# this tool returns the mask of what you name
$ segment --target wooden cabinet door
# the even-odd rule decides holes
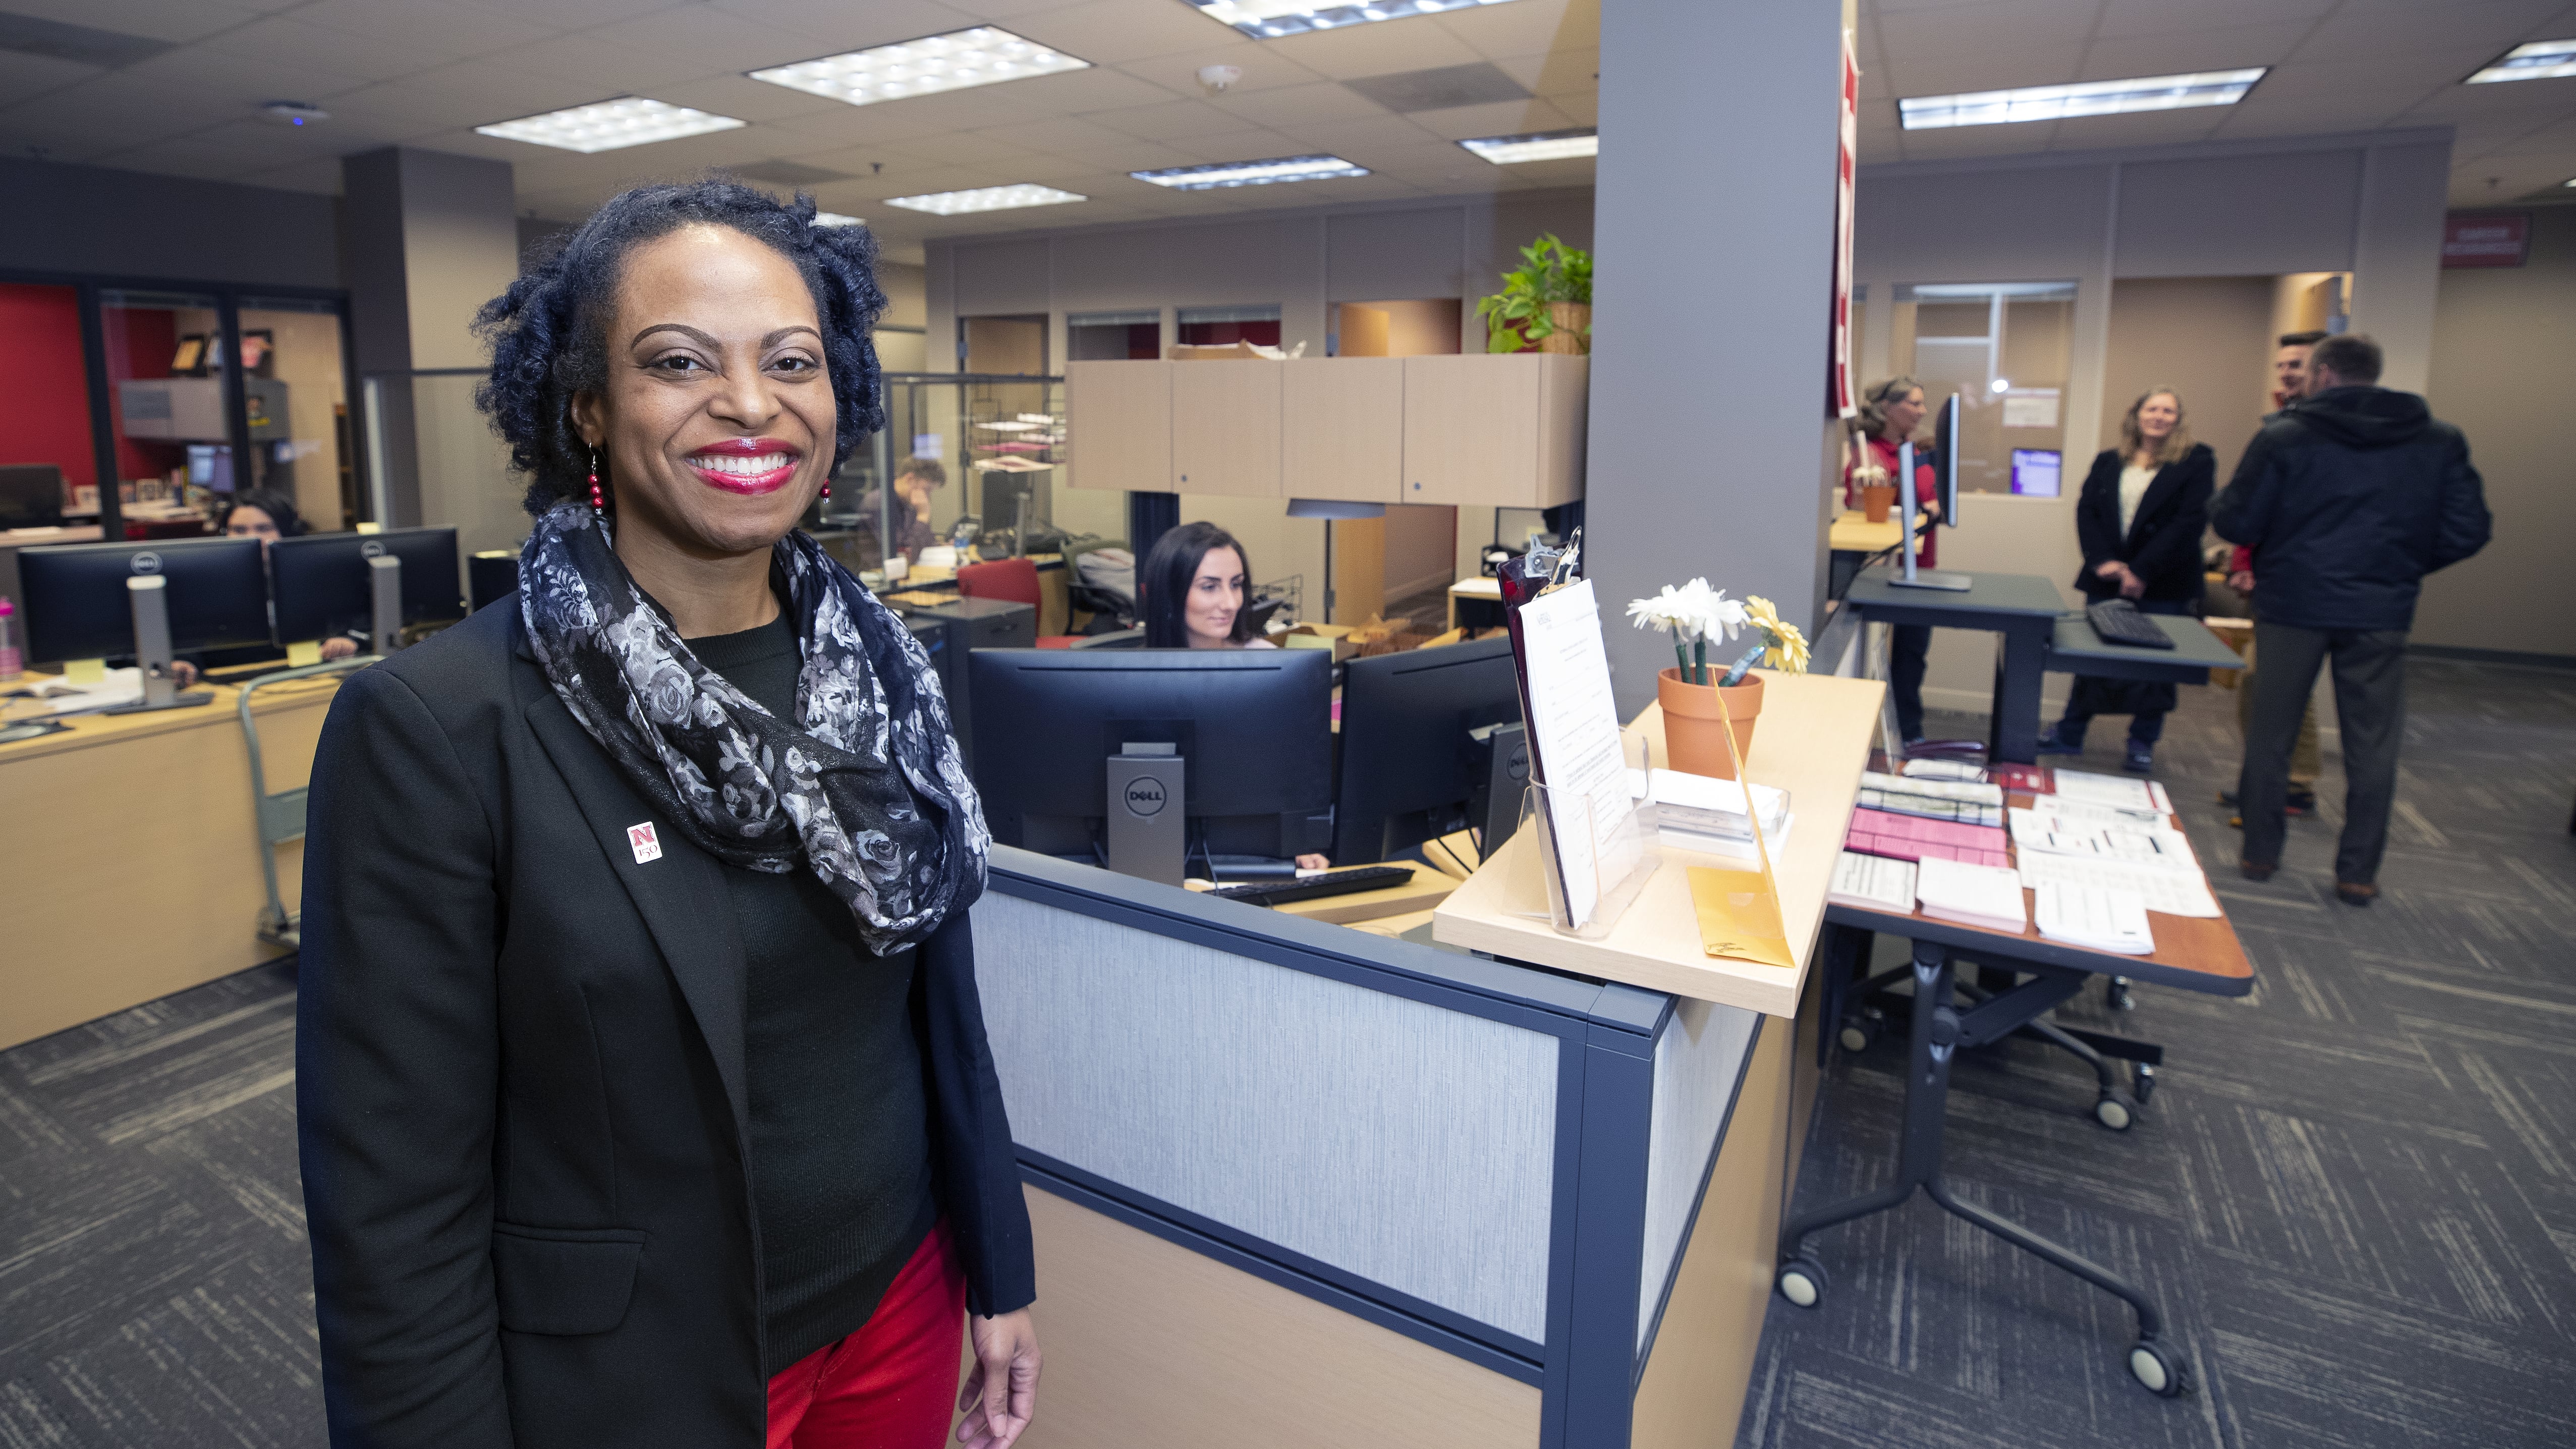
[[[1171,490],[1186,494],[1273,498],[1281,495],[1282,362],[1255,358],[1169,363],[1171,426]]]
[[[1285,497],[1384,503],[1403,502],[1404,360],[1377,356],[1295,360],[1283,363],[1282,398],[1281,490]]]
[[[1063,470],[1065,486],[1108,490],[1173,491],[1171,364],[1160,360],[1069,361],[1065,370],[1068,463]]]
[[[1527,506],[1519,500],[1535,495],[1535,461],[1539,434],[1538,375],[1535,358],[1470,354],[1405,357],[1404,400],[1403,503],[1480,507]]]

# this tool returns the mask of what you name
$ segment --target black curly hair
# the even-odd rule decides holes
[[[570,407],[576,393],[604,391],[608,375],[607,326],[625,259],[637,246],[694,223],[726,226],[771,247],[798,268],[816,303],[837,411],[834,469],[883,422],[880,368],[871,333],[888,302],[874,277],[878,245],[864,226],[817,226],[813,198],[799,193],[791,203],[728,179],[642,186],[617,195],[477,314],[474,330],[492,346],[491,375],[476,388],[475,401],[510,449],[512,465],[531,479],[523,504],[533,516],[586,493],[590,454],[573,424]]]

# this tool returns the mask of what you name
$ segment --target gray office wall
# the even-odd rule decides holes
[[[0,269],[312,287],[341,286],[336,197],[75,165],[0,158],[0,215],[12,219],[0,229]]]
[[[1587,573],[1599,583],[1619,711],[1624,718],[1650,700],[1670,643],[1616,618],[1625,601],[1701,575],[1736,597],[1761,594],[1810,631],[1819,624],[1824,583],[1826,372],[1836,189],[1841,20],[1836,5],[1613,4],[1602,8],[1596,275],[1587,498]]]

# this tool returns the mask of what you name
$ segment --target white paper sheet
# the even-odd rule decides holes
[[[2154,944],[2142,898],[2134,891],[2052,882],[2034,888],[2035,921],[2044,936],[2097,950],[2130,955],[2152,954]]]
[[[2076,824],[2038,809],[2013,808],[2009,813],[2012,838],[2020,850],[2119,861],[2146,868],[2189,871],[2197,875],[2200,870],[2187,838],[2181,832],[2136,821],[2104,825]]]
[[[2037,891],[2043,884],[2058,883],[2133,891],[2142,898],[2146,910],[2172,915],[2215,920],[2222,914],[2202,874],[2035,851],[2021,852],[2017,861],[2021,883]]]
[[[2001,425],[2006,428],[2056,428],[2059,424],[2060,392],[2055,389],[2017,389],[2007,392],[2003,401]]]
[[[1642,862],[1642,842],[1626,827],[1632,807],[1595,591],[1591,580],[1581,580],[1529,601],[1519,609],[1535,756],[1543,776],[1571,926],[1578,929],[1592,920],[1602,886],[1622,881]]]
[[[2059,769],[2054,772],[2055,794],[2064,799],[2138,811],[2159,811],[2159,803],[2148,781]]]
[[[1846,851],[1840,854],[1827,900],[1904,915],[1912,912],[1916,891],[1916,867],[1913,862]]]

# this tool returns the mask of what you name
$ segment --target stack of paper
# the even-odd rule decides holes
[[[1988,781],[1987,772],[1981,767],[1963,762],[1931,759],[1907,760],[1901,771],[1903,776],[1912,779],[1983,783]]]
[[[1990,784],[1908,778],[1874,772],[1863,772],[1858,804],[1864,807],[1933,819],[1954,820],[1969,825],[2002,826],[2003,791]]]
[[[1995,866],[2010,864],[2004,830],[1858,808],[1853,812],[1845,844],[1846,850],[1912,861],[1928,857]]]
[[[1928,857],[1919,862],[1915,892],[1925,914],[1943,920],[2017,934],[2026,930],[2028,919],[2018,875],[2010,868],[1974,865]]]
[[[1752,825],[1746,809],[1746,789],[1740,782],[1664,769],[1649,771],[1627,770],[1631,794],[1653,800],[1661,829],[1750,842]],[[1759,806],[1766,839],[1783,830],[1790,815],[1790,798],[1784,790],[1755,784],[1751,787],[1752,799]]]
[[[2136,866],[2131,864],[2030,850],[2019,855],[2018,868],[2023,884],[2035,890],[2050,882],[2122,890],[2138,895],[2151,912],[2203,919],[2218,919],[2222,914],[2204,878],[2199,872]]]
[[[1917,866],[1910,862],[1846,851],[1841,854],[1827,896],[1829,902],[1865,909],[1881,910],[1900,915],[1911,915],[1915,898]]]
[[[1758,861],[1760,856],[1749,832],[1741,836],[1721,835],[1677,827],[1667,822],[1658,825],[1657,840],[1664,847],[1724,856],[1749,862]],[[1762,844],[1775,858],[1785,849],[1796,819],[1793,813],[1782,816],[1776,825],[1765,824]]]
[[[2155,949],[2142,896],[2131,891],[2053,881],[2039,885],[2035,890],[2036,922],[2043,936],[2090,949],[2126,955],[2148,955]]]
[[[2040,852],[2122,862],[2146,868],[2200,872],[2187,838],[2181,832],[2140,822],[2101,824],[2072,821],[2033,809],[2014,808],[2010,813],[2013,842],[2026,854]]]
[[[2160,784],[2150,781],[2058,769],[2053,772],[2056,796],[2071,800],[2168,815],[2172,813],[2171,802]]]

